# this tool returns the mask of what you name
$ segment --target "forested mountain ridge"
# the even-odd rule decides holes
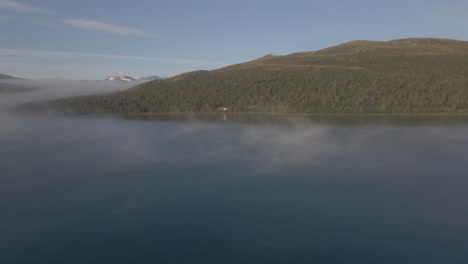
[[[282,56],[268,55],[259,59],[211,71],[196,71],[161,80],[152,81],[134,87],[126,91],[103,95],[78,97],[41,103],[32,103],[19,107],[23,111],[52,111],[70,114],[86,114],[194,112],[214,112],[226,108],[228,112],[260,112],[344,114],[414,114],[437,113],[468,113],[468,41],[424,38],[386,41],[354,41],[313,52],[303,52]]]

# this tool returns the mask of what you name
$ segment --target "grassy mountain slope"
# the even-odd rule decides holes
[[[211,71],[199,71],[183,74],[169,79],[152,81],[132,88],[126,91],[107,95],[80,97],[48,102],[48,104],[30,104],[22,106],[21,110],[34,111],[55,111],[72,114],[168,112],[213,112],[225,108],[230,112],[335,113],[386,113],[390,114],[423,113],[468,113],[468,41],[426,38],[424,39],[405,39],[389,41],[354,41],[317,51],[296,53],[285,56],[268,55],[256,60]]]

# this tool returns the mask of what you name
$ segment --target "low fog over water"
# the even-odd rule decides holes
[[[74,96],[96,94],[117,91],[127,89],[142,82],[137,81],[133,82],[123,82],[119,83],[105,82],[89,82],[57,79],[47,80],[0,80],[0,87],[12,87],[6,90],[9,92],[0,93],[0,106],[2,109],[9,108],[21,103],[49,100]],[[21,90],[27,88],[26,92],[21,92]]]
[[[38,119],[14,114],[10,109],[18,103],[129,88],[122,86],[61,81],[46,81],[47,87],[31,93],[0,94],[0,235],[0,263],[342,263],[468,263],[468,231],[467,191],[468,185],[468,126],[465,117],[422,118],[418,117],[343,117],[227,115],[143,118],[74,118]]]

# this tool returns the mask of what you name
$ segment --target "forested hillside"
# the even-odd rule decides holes
[[[215,112],[227,108],[226,112],[260,112],[360,114],[368,113],[399,114],[445,113],[468,113],[468,41],[436,39],[404,39],[385,42],[369,41],[355,41],[314,52],[295,53],[285,56],[277,56],[269,55],[250,62],[234,65],[212,71],[197,71],[162,80],[157,80],[134,87],[126,91],[105,95],[77,97],[43,103],[32,103],[19,107],[23,111],[50,111],[71,114],[85,114],[195,112]]]

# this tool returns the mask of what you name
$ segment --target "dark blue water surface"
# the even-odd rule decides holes
[[[0,263],[16,264],[41,263],[279,263],[364,263],[415,264],[468,263],[468,123],[464,117],[337,117],[247,116],[176,116],[70,119],[35,119],[4,116],[0,133]]]

